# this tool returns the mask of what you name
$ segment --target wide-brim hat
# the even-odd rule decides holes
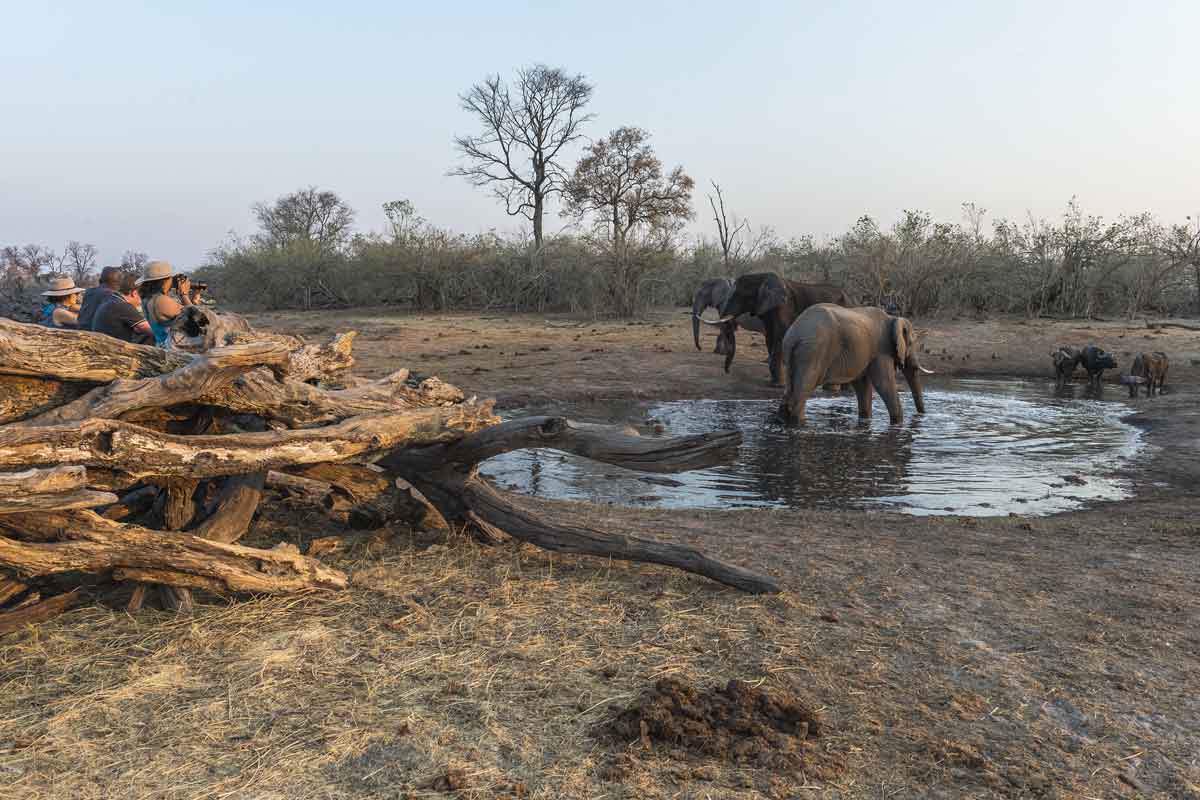
[[[76,286],[72,278],[68,277],[61,277],[51,280],[50,288],[40,293],[44,296],[49,297],[64,297],[83,292],[86,290]]]
[[[172,277],[174,273],[172,265],[166,261],[156,261],[147,262],[142,275],[135,282],[135,286],[139,286],[145,283],[164,279]]]

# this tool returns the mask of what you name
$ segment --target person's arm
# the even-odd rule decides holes
[[[140,337],[151,337],[152,339],[153,334],[149,324],[144,318],[137,308],[131,304],[126,304],[119,310],[121,322],[132,332],[135,340]]]
[[[56,307],[53,312],[53,320],[57,325],[75,328],[78,326],[78,315],[64,307]]]
[[[155,302],[153,310],[160,322],[165,322],[175,319],[182,311],[182,307],[179,302],[169,295],[163,293]]]
[[[190,297],[191,289],[190,279],[184,277],[178,282],[177,289],[183,306],[194,305],[194,303]]]

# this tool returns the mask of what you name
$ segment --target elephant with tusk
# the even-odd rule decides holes
[[[728,356],[736,347],[735,331],[740,327],[759,333],[765,333],[765,325],[750,313],[716,322],[706,320],[701,316],[708,307],[719,309],[734,289],[734,280],[726,278],[717,278],[705,281],[694,294],[691,315],[695,348],[700,351],[699,331],[701,323],[719,328],[714,353]]]
[[[856,392],[859,418],[870,418],[874,390],[878,391],[886,406],[892,423],[899,423],[903,417],[895,374],[898,369],[904,372],[918,414],[925,412],[922,375],[933,373],[919,364],[915,332],[908,319],[891,315],[877,307],[846,308],[838,305],[822,303],[810,307],[800,314],[788,330],[780,349],[787,371],[787,384],[779,413],[790,422],[804,422],[806,401],[818,385],[831,383],[851,384]]]
[[[832,303],[847,307],[852,304],[845,290],[835,286],[818,284],[805,284],[785,279],[774,273],[754,273],[741,276],[734,282],[732,290],[719,308],[720,317],[718,324],[727,324],[745,314],[753,314],[763,325],[768,349],[771,386],[781,386],[782,342],[793,321],[806,309],[818,303]],[[731,328],[724,369],[728,372],[736,352],[736,341]]]

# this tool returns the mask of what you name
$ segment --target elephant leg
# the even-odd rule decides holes
[[[871,383],[884,401],[889,413],[890,422],[895,424],[903,421],[903,413],[898,394],[895,376],[895,368],[892,359],[876,359],[868,366],[867,377]]]
[[[856,394],[859,418],[866,419],[870,419],[872,414],[873,394],[873,388],[871,383],[863,376],[856,380],[852,384]]]
[[[781,410],[784,418],[797,423],[804,423],[806,419],[806,403],[819,385],[824,369],[815,358],[811,358],[805,351],[791,353],[786,363],[787,377],[785,393]]]
[[[786,420],[798,424],[804,424],[806,421],[806,405],[809,395],[803,392],[789,392],[784,396],[780,410],[781,416]]]
[[[783,364],[782,343],[777,343],[769,352],[769,360],[770,386],[777,387],[783,385]]]

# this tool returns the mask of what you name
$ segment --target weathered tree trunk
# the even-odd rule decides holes
[[[87,511],[0,515],[0,530],[17,537],[0,536],[0,565],[29,577],[76,571],[94,573],[114,572],[115,579],[129,578],[128,570],[163,570],[208,579],[203,588],[217,588],[226,593],[272,593],[314,589],[339,589],[347,587],[346,575],[284,547],[266,550],[219,542],[184,533],[164,532],[113,522]],[[173,579],[167,582],[187,587],[195,584]]]
[[[91,508],[108,504],[116,501],[116,495],[105,492],[87,490],[87,476],[85,468],[77,466],[27,470],[15,473],[0,473],[0,514],[17,513],[43,510]]]
[[[279,367],[287,363],[289,352],[281,345],[272,341],[237,345],[218,349],[194,358],[190,363],[165,375],[141,379],[119,379],[93,390],[76,400],[53,410],[15,424],[21,427],[35,427],[91,419],[116,419],[125,414],[147,408],[156,408],[192,402],[205,394],[219,391],[241,374],[261,366]]]
[[[774,592],[781,588],[775,580],[711,558],[689,546],[663,543],[641,537],[605,533],[589,527],[555,525],[514,504],[477,476],[478,462],[508,451],[533,447],[550,447],[614,465],[651,472],[676,472],[724,463],[742,439],[737,432],[665,438],[633,437],[620,428],[573,423],[560,417],[535,417],[503,423],[449,444],[395,451],[379,460],[377,464],[411,482],[449,521],[480,526],[493,535],[499,531],[548,550],[662,564],[682,569],[749,592]]]
[[[9,611],[0,612],[0,635],[16,632],[31,624],[44,622],[67,611],[80,601],[83,589],[77,589],[43,600],[31,603]]]
[[[187,365],[193,358],[189,354],[129,343],[98,333],[48,328],[36,325],[19,323],[0,318],[0,374],[104,383],[121,378],[145,378],[163,374]]]
[[[190,531],[194,535],[217,542],[232,543],[241,538],[248,530],[262,497],[266,472],[258,472],[250,474],[234,476],[226,479],[208,516]]]
[[[343,460],[400,447],[450,441],[495,422],[490,402],[357,417],[323,428],[219,435],[174,436],[115,420],[94,420],[36,428],[0,427],[0,468],[47,464],[78,464],[108,468],[134,478],[147,477],[206,478],[271,470],[291,465]]]
[[[72,401],[88,391],[90,384],[84,383],[71,383],[58,380],[0,374],[0,425],[16,421],[47,412]]]

